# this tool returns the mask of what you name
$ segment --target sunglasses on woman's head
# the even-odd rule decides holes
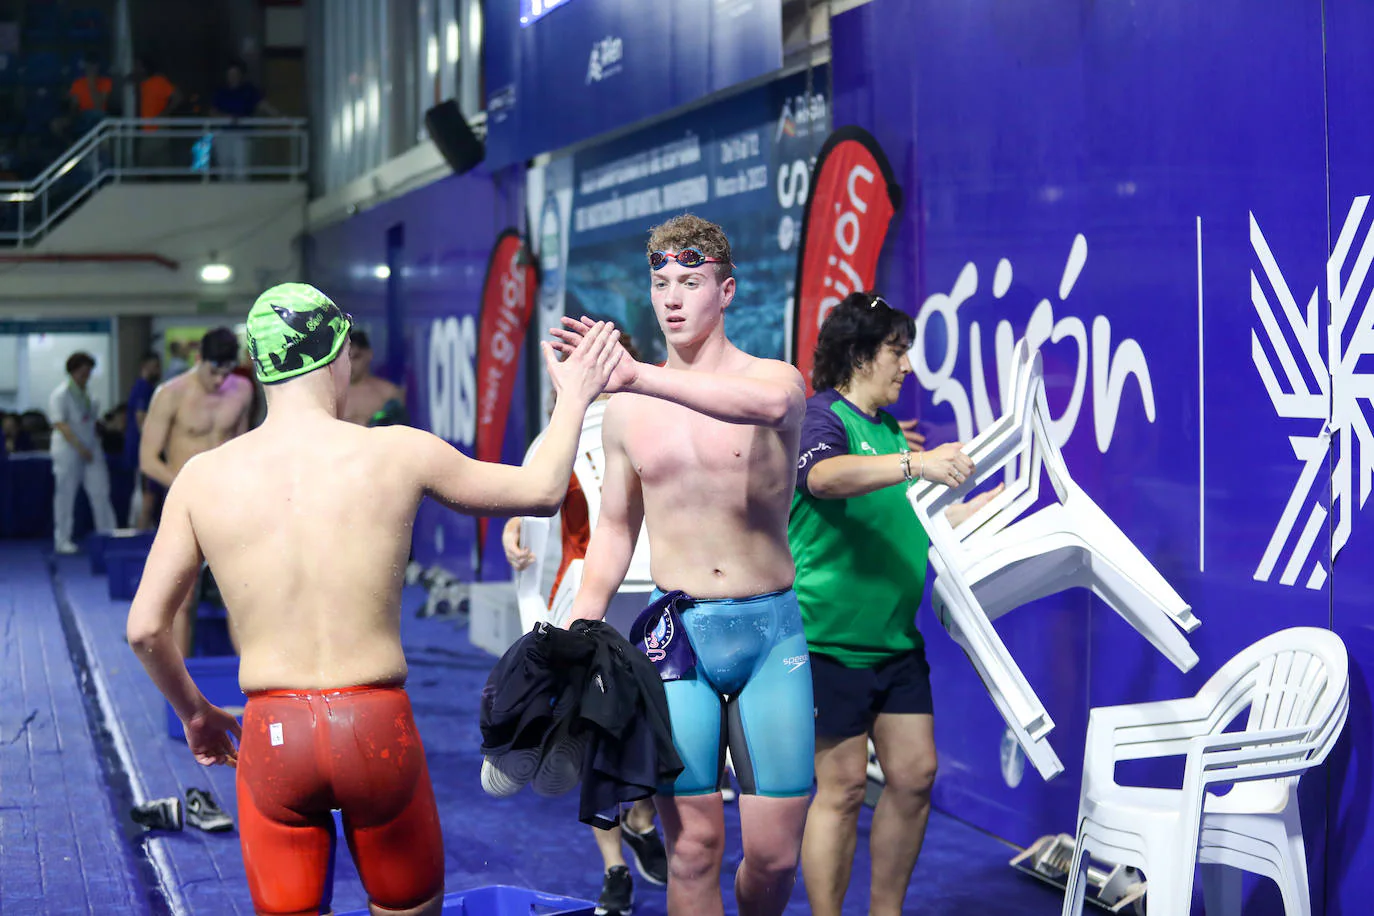
[[[869,304],[870,310],[875,309],[880,305],[891,310],[891,306],[880,296],[874,298]]]
[[[695,268],[707,263],[720,263],[722,259],[709,257],[697,248],[689,247],[683,249],[675,254],[661,250],[652,252],[648,256],[648,261],[651,269],[656,271],[663,268],[671,259],[684,268]]]

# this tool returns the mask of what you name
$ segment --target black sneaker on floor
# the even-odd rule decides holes
[[[222,832],[232,830],[234,825],[232,820],[214,801],[208,792],[191,787],[186,793],[186,821],[193,826],[208,832]]]
[[[633,884],[631,875],[626,865],[612,866],[606,873],[601,894],[594,912],[596,916],[629,916],[633,908]]]
[[[183,817],[181,801],[175,797],[150,800],[131,809],[131,818],[137,823],[151,830],[179,831],[183,829]]]
[[[627,823],[622,823],[622,838],[630,850],[637,870],[646,881],[657,886],[666,886],[668,878],[668,861],[665,847],[655,827],[651,825],[647,832],[642,834],[634,832]]]

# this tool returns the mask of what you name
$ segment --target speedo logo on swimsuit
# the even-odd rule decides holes
[[[798,656],[787,657],[783,661],[788,668],[789,673],[794,672],[807,664],[809,660],[809,655],[796,655]]]
[[[658,662],[667,657],[667,649],[675,635],[675,628],[671,614],[665,609],[652,629],[646,633],[644,640],[646,653],[651,662]]]

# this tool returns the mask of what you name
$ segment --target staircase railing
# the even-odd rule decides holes
[[[303,118],[251,118],[247,119],[179,118],[154,119],[112,118],[101,121],[39,175],[28,182],[0,182],[0,245],[23,247],[32,245],[104,184],[135,181],[218,182],[284,180],[302,180],[307,173],[309,158],[307,124]]]

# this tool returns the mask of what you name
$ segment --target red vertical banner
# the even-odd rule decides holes
[[[833,132],[822,147],[813,170],[811,189],[803,220],[792,328],[792,359],[805,378],[808,394],[812,393],[811,381],[814,353],[821,326],[831,309],[852,292],[871,289],[875,283],[877,263],[891,220],[903,200],[890,165],[876,140],[864,129],[848,125]]]
[[[477,420],[475,436],[475,456],[479,461],[500,462],[511,403],[519,369],[519,359],[536,300],[538,279],[534,262],[517,231],[509,228],[498,236],[490,257],[484,282],[479,323],[477,369]],[[479,564],[484,548],[490,519],[483,517],[478,520],[478,546]]]

